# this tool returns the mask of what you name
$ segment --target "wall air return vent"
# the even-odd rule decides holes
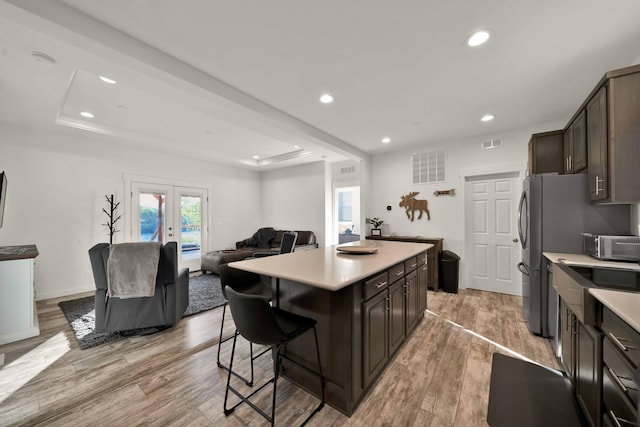
[[[412,167],[413,184],[432,183],[437,183],[446,182],[446,150],[438,150],[424,153],[413,153],[411,157]]]
[[[491,149],[499,147],[503,145],[503,143],[502,139],[494,139],[490,140],[481,142],[481,148],[484,149]]]
[[[355,173],[355,166],[349,166],[347,167],[342,167],[340,170],[340,174],[348,174]]]

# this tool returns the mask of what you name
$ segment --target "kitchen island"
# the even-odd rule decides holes
[[[366,242],[361,241],[338,246],[356,247],[361,246],[376,253],[366,254],[341,253],[333,246],[306,251],[230,263],[231,267],[271,277],[275,295],[274,304],[285,310],[316,319],[322,367],[326,382],[326,402],[349,417],[400,347],[423,317],[427,296],[427,250],[433,246],[429,244],[382,241]],[[286,355],[311,369],[315,366],[315,352],[312,334],[306,334],[287,345]],[[283,375],[315,395],[319,395],[317,380],[305,371],[283,360]]]

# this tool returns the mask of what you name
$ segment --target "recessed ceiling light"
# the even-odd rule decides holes
[[[471,47],[475,47],[483,44],[488,40],[490,36],[489,32],[485,30],[481,30],[474,33],[467,39],[467,45]]]
[[[257,159],[260,159],[260,156],[255,155],[254,154],[253,159],[259,160]]]
[[[107,77],[101,75],[100,77],[99,75],[100,80],[106,83],[110,84],[114,84],[118,83],[114,80]]]
[[[493,120],[495,118],[494,115],[489,114],[485,114],[481,119],[481,121],[486,122]]]
[[[96,116],[92,113],[87,111],[84,111],[80,112],[80,115],[86,118],[93,118]]]
[[[334,101],[334,97],[332,95],[328,94],[323,94],[319,99],[321,103],[328,104],[333,102]]]
[[[385,143],[386,144],[391,142],[391,139],[387,137],[386,137],[382,139],[382,143]]]
[[[297,149],[302,148],[300,146],[296,145],[294,145],[294,148]]]

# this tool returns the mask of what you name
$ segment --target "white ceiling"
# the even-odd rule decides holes
[[[249,0],[227,1],[195,0],[0,0],[0,121],[64,132],[98,132],[105,141],[246,166],[260,170],[309,161],[360,158],[387,150],[475,137],[499,137],[502,131],[569,119],[605,71],[632,64],[640,55],[640,0],[470,0],[442,1],[420,0]],[[303,150],[312,152],[304,158],[258,167],[251,156],[270,157]],[[464,44],[467,36],[481,27],[493,33],[488,43],[473,50]],[[33,60],[32,51],[45,52],[57,61],[53,67]],[[330,105],[319,104],[318,97],[326,92],[333,94],[336,101]],[[96,78],[102,73],[118,81],[117,85],[107,85]],[[96,114],[95,119],[84,119],[77,114],[86,109]],[[479,118],[489,112],[497,117],[492,122],[482,123]],[[389,145],[380,142],[385,135],[393,139]]]

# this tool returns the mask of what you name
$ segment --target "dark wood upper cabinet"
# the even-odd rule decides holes
[[[554,161],[554,151],[558,143],[552,143],[546,140],[539,140],[539,135],[548,135],[548,139],[555,133],[534,134],[529,144],[529,173],[557,172],[566,174],[570,173],[589,172],[589,189],[592,202],[625,204],[640,203],[640,131],[640,65],[635,65],[606,73],[571,119],[561,135],[562,156],[562,164],[558,166]]]
[[[552,172],[563,173],[563,165],[562,161],[563,153],[563,134],[562,130],[533,134],[529,142],[529,161],[528,163],[529,173],[533,174],[548,173]]]
[[[583,109],[575,118],[567,128],[564,135],[564,153],[565,173],[577,173],[581,172],[587,168],[587,153],[586,130],[586,116]]]
[[[588,133],[589,167],[589,188],[591,200],[596,201],[608,199],[608,181],[607,177],[608,167],[608,161],[607,150],[608,146],[607,135],[607,86],[602,86],[587,105]]]
[[[640,202],[640,120],[640,64],[606,73],[587,101],[587,140],[589,152],[588,164],[591,200],[600,203],[612,203],[627,204]]]

